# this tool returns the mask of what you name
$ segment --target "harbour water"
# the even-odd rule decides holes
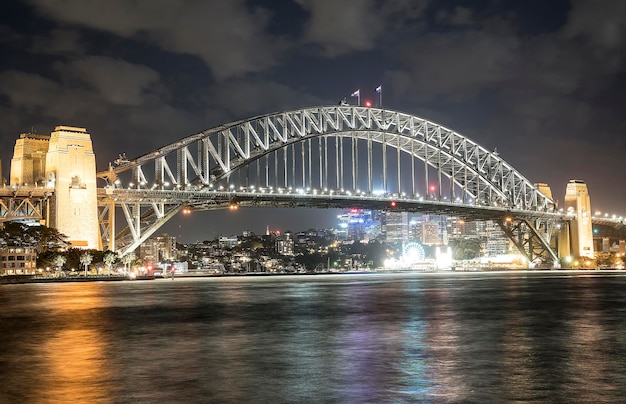
[[[624,402],[626,398],[626,273],[616,271],[592,272],[539,271],[525,272],[331,275],[185,279],[141,281],[2,285],[0,291],[0,403],[387,403],[530,402],[577,403]]]

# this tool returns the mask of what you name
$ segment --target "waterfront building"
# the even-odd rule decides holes
[[[0,248],[0,275],[13,275],[34,274],[36,271],[36,264],[37,252],[35,247],[31,246],[10,246]]]

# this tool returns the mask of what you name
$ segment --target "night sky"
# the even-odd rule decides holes
[[[127,0],[11,0],[0,4],[0,160],[6,178],[15,142],[20,133],[32,131],[48,135],[57,124],[86,127],[92,136],[98,169],[103,169],[123,151],[129,159],[216,125],[263,113],[336,103],[359,88],[363,99],[375,100],[374,88],[383,85],[384,107],[416,115],[444,125],[491,149],[496,148],[504,159],[533,182],[548,182],[556,199],[562,201],[567,181],[578,178],[588,183],[593,211],[626,214],[626,167],[624,163],[626,124],[626,2],[622,0],[583,1],[539,0],[430,1],[426,0],[269,0],[265,1]],[[193,218],[176,218],[161,230],[181,236],[181,241],[203,240],[221,234],[237,234],[246,229],[263,233],[267,224],[273,229],[300,230],[334,225],[337,211],[258,209],[242,209],[237,212],[195,212]]]

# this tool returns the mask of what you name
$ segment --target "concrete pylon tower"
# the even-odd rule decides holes
[[[26,133],[20,135],[15,144],[13,157],[11,161],[9,183],[10,185],[27,186],[43,186],[45,183],[45,172],[46,154],[49,148],[50,135],[41,135]]]
[[[565,212],[569,215],[574,215],[575,219],[570,224],[571,253],[577,258],[583,257],[594,258],[593,231],[591,217],[590,199],[587,187],[584,181],[576,180],[570,180],[566,187],[565,202]]]
[[[50,206],[49,225],[67,236],[73,247],[95,249],[101,249],[99,237],[95,155],[93,151],[90,135],[85,128],[81,128],[66,126],[57,126],[51,135],[46,160],[46,177],[48,185],[55,190]]]

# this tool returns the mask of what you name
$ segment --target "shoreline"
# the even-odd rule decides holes
[[[594,274],[626,273],[624,269],[553,269],[549,270],[541,269],[473,269],[475,270],[455,271],[450,270],[444,271],[423,271],[419,270],[409,271],[396,270],[368,271],[324,272],[292,273],[239,273],[217,274],[201,274],[194,273],[176,274],[173,279],[221,278],[262,277],[301,276],[334,275],[357,275],[412,274],[487,274],[502,273],[531,274],[535,273],[568,274]],[[0,277],[0,285],[8,285],[42,283],[65,283],[98,282],[136,281],[157,280],[171,280],[173,278],[150,275],[133,277],[125,276],[119,276],[67,277],[42,277],[35,275],[12,275]]]

